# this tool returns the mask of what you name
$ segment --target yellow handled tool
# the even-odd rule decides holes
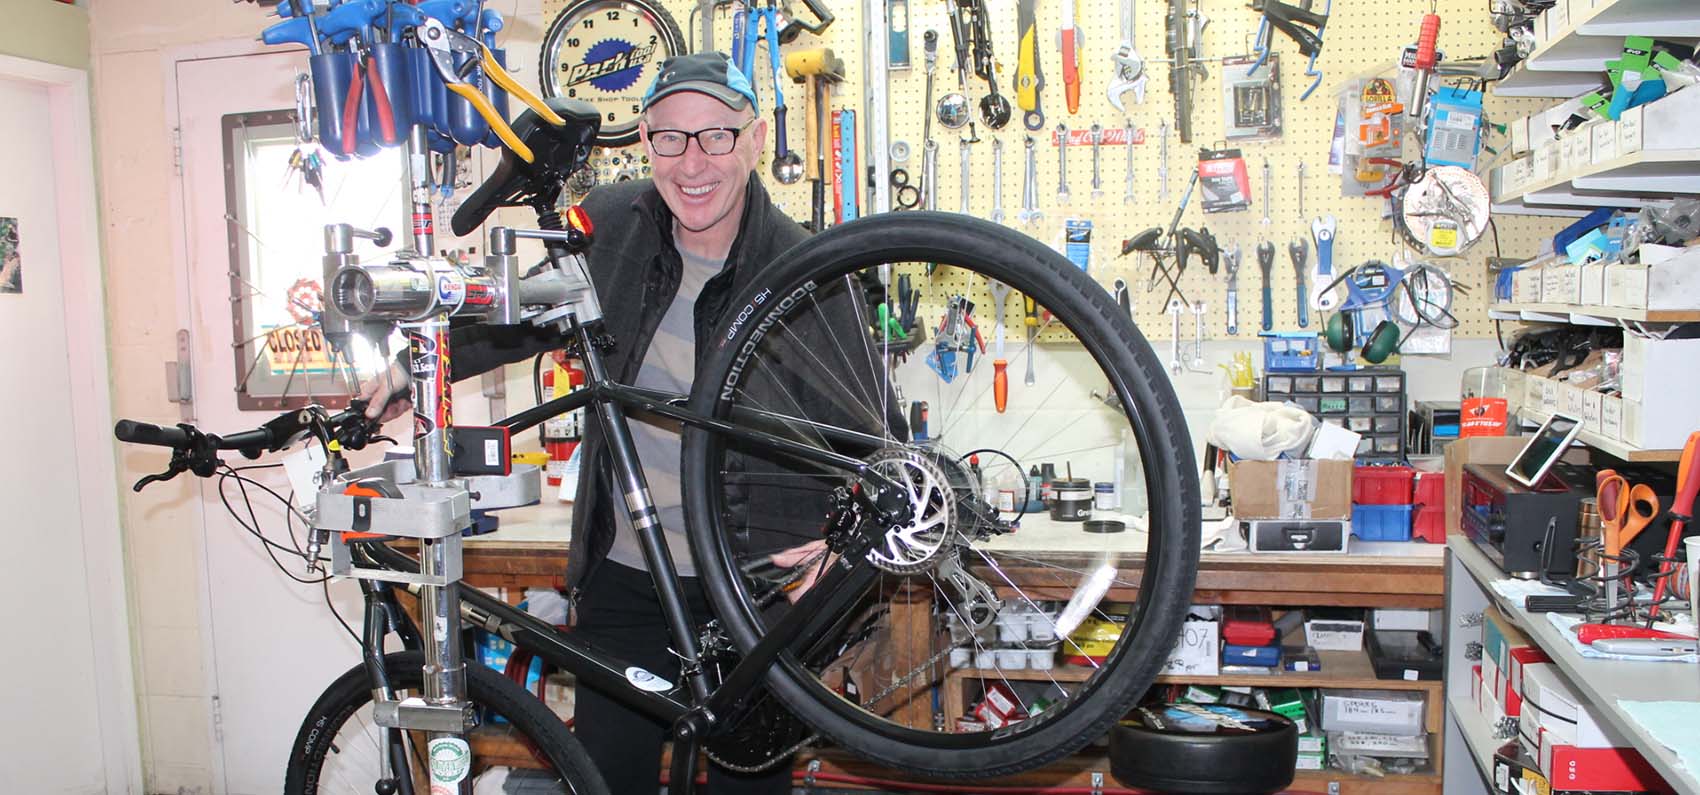
[[[564,126],[566,122],[533,93],[523,87],[496,59],[491,51],[476,39],[452,29],[432,17],[417,29],[418,40],[425,46],[448,89],[467,100],[487,123],[501,141],[526,163],[534,163],[535,155],[521,140],[479,87],[466,81],[455,68],[454,53],[459,52],[474,56],[488,78],[537,113],[539,117],[552,126]]]

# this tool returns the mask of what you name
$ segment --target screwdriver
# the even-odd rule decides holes
[[[911,436],[911,441],[918,442],[927,440],[928,402],[916,400],[911,403],[909,421]]]
[[[1032,386],[1036,384],[1036,376],[1034,368],[1033,349],[1037,336],[1039,324],[1039,316],[1036,303],[1031,296],[1024,295],[1024,323],[1026,327],[1027,347],[1026,351],[1027,367],[1024,381],[1025,385]]]
[[[1695,456],[1700,453],[1700,430],[1691,433],[1687,439],[1680,458],[1677,482],[1679,487],[1670,511],[1672,518],[1670,522],[1660,570],[1649,615],[1656,617],[1668,583],[1674,570],[1673,565],[1678,545],[1691,515],[1697,495],[1700,491],[1700,467],[1695,466]],[[1697,561],[1689,561],[1689,566],[1697,565]]]

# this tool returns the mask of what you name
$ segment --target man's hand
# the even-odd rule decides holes
[[[392,361],[389,367],[363,384],[359,397],[368,401],[366,416],[384,423],[410,412],[412,408],[409,372],[398,362]]]
[[[799,546],[773,553],[770,558],[775,567],[787,568],[802,565],[803,569],[801,578],[786,588],[785,595],[790,602],[794,604],[814,585],[819,575],[837,556],[827,552],[826,541],[822,539],[809,542]],[[826,558],[824,564],[821,559],[824,554]]]

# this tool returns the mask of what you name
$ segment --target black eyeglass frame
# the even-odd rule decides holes
[[[734,151],[740,137],[759,117],[752,117],[739,127],[714,127],[701,129],[694,132],[674,129],[652,129],[646,131],[646,137],[654,154],[659,157],[671,158],[684,156],[693,140],[697,143],[698,148],[707,156],[716,157],[728,155]],[[729,132],[732,136],[731,145],[723,152],[714,153],[707,150],[699,136],[716,132]],[[676,154],[668,154],[661,151],[654,140],[655,134],[674,133],[684,136],[684,143]]]

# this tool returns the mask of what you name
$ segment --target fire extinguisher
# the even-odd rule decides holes
[[[550,459],[545,470],[547,485],[559,487],[567,467],[567,463],[582,437],[582,408],[546,420],[542,427],[542,443]],[[584,385],[585,375],[577,360],[567,358],[565,351],[556,351],[551,354],[552,368],[542,376],[545,402],[564,396]]]

